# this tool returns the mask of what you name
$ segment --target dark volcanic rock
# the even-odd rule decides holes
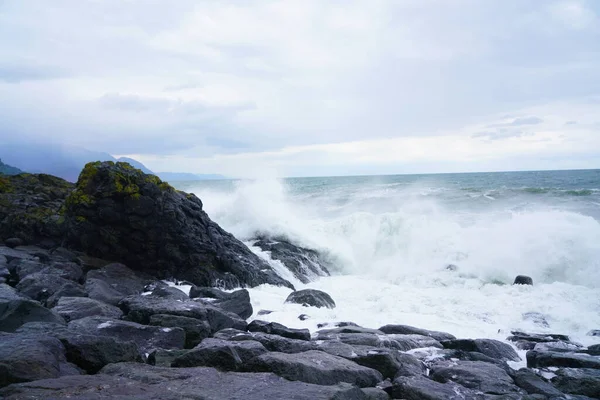
[[[415,376],[411,377],[399,377],[393,381],[392,394],[394,398],[410,400],[469,400],[482,399],[482,396],[477,396],[474,391],[457,384],[451,382],[445,383],[440,383],[432,380],[424,376]]]
[[[588,355],[589,354],[556,352],[542,352],[533,350],[528,352],[527,353],[527,367],[530,368],[556,367],[577,368],[589,368],[600,369],[600,357]]]
[[[113,287],[108,283],[102,280],[98,279],[87,279],[85,285],[85,289],[86,295],[93,299],[112,305],[117,306],[121,300],[129,295],[119,291]]]
[[[453,340],[457,338],[455,336],[448,333],[435,331],[431,331],[410,326],[404,325],[386,325],[378,329],[382,332],[388,334],[416,334],[424,336],[428,336],[433,338],[438,341],[449,340]]]
[[[19,293],[12,287],[4,283],[0,283],[0,300],[6,300],[4,301],[13,300],[28,299]]]
[[[260,342],[262,345],[270,351],[286,353],[290,354],[299,353],[312,350],[317,350],[318,346],[315,342],[302,340],[292,339],[276,335],[259,332],[244,332],[233,329],[224,329],[214,334],[214,337],[226,340],[235,341],[242,341],[251,340]]]
[[[204,340],[201,344],[174,360],[172,364],[173,367],[196,367],[201,366],[212,367],[226,371],[240,371],[244,369],[244,365],[253,359],[263,354],[267,353],[267,349],[261,344],[255,341],[241,341],[237,342],[210,338]]]
[[[230,295],[226,292],[212,287],[199,287],[195,285],[191,287],[189,295],[190,298],[206,298],[213,299],[224,300]]]
[[[154,349],[158,348],[169,349],[183,349],[185,342],[185,334],[182,328],[166,328],[155,326],[149,326],[127,321],[118,320],[104,317],[89,317],[69,322],[69,329],[76,332],[98,336],[106,336],[115,338],[121,341],[134,341],[142,352],[149,352]]]
[[[336,305],[331,296],[324,292],[318,290],[310,289],[304,289],[306,290],[295,291],[291,293],[285,301],[287,303],[291,303],[300,304],[306,306],[311,306],[319,308],[324,307],[332,309],[336,307]]]
[[[183,355],[189,351],[184,349],[171,350],[157,349],[149,354],[147,359],[147,363],[154,366],[165,367],[170,367],[175,359]]]
[[[269,252],[272,259],[282,262],[294,275],[299,280],[303,283],[308,283],[316,277],[329,275],[327,268],[328,263],[317,251],[297,246],[282,238],[260,238],[252,244],[262,250]]]
[[[441,383],[454,382],[468,388],[490,394],[506,394],[520,391],[512,379],[505,370],[495,365],[489,363],[474,361],[462,361],[454,363],[441,363],[433,366],[430,373],[432,379]]]
[[[345,382],[354,384],[360,387],[372,387],[382,380],[382,374],[370,368],[364,367],[342,358],[319,351],[309,351],[302,353],[293,354],[277,353],[266,353],[252,360],[247,367],[250,371],[272,372],[287,379],[323,385],[330,385]]]
[[[522,275],[518,275],[515,279],[513,284],[528,285],[533,285],[533,281],[531,277],[526,276]]]
[[[46,307],[51,308],[55,307],[58,303],[59,300],[63,297],[87,297],[88,295],[86,292],[84,287],[74,282],[68,282],[60,288],[51,296],[47,299],[45,303]]]
[[[51,247],[60,244],[65,232],[65,225],[60,211],[65,199],[74,187],[71,183],[49,175],[41,174],[22,174],[14,176],[0,176],[0,240],[15,237],[26,243],[39,243],[44,241]]]
[[[594,398],[600,396],[600,369],[577,368],[579,369],[563,368],[556,371],[556,376],[552,380],[553,384],[564,393],[588,396]]]
[[[587,350],[584,352],[591,355],[600,356],[600,344],[598,344],[594,345],[588,346]]]
[[[227,293],[227,297],[223,299],[218,299],[210,304],[212,304],[229,312],[239,315],[242,319],[246,319],[250,317],[253,313],[253,309],[250,301],[250,297],[249,292],[245,289],[241,289],[231,293]]]
[[[512,376],[515,384],[530,394],[539,394],[547,396],[558,396],[563,395],[561,391],[557,389],[545,380],[531,370],[523,368],[518,371],[514,372]]]
[[[281,324],[273,322],[269,322],[258,320],[253,320],[247,327],[248,331],[253,332],[261,332],[269,334],[277,335],[291,339],[304,340],[308,341],[311,337],[309,329],[295,329],[289,328]]]
[[[254,286],[266,283],[291,287],[290,283],[279,277],[266,262],[253,253],[241,242],[214,223],[202,209],[202,202],[194,195],[180,192],[153,175],[147,175],[125,163],[97,162],[87,164],[80,176],[75,190],[66,200],[66,211],[68,240],[71,245],[95,257],[118,260],[132,268],[162,279],[173,278],[189,281],[199,286],[220,286],[230,288],[242,286]]]
[[[57,339],[50,337],[36,337],[31,335],[15,334],[0,334],[0,387],[13,383],[32,381],[41,379],[61,377],[61,364],[66,364],[65,350],[61,342]]]
[[[43,302],[45,301],[62,287],[71,281],[54,274],[49,274],[42,272],[27,275],[23,280],[22,279],[16,287],[19,292],[32,299]]]
[[[204,339],[210,336],[211,332],[211,328],[207,321],[192,318],[173,315],[157,314],[151,316],[149,323],[151,325],[165,327],[177,327],[183,329],[185,333],[185,348],[191,349],[199,344]]]
[[[388,393],[381,389],[377,388],[363,388],[362,390],[363,392],[366,396],[368,400],[389,400],[390,398],[388,394]]]
[[[183,301],[185,300],[189,300],[189,296],[182,291],[174,287],[157,287],[152,291],[151,296],[166,298],[175,300],[179,300]]]
[[[9,332],[13,332],[22,325],[28,322],[49,322],[65,324],[64,320],[61,316],[54,312],[45,308],[38,303],[32,300],[6,300],[0,299],[0,331]]]
[[[458,339],[456,340],[441,341],[443,346],[448,349],[454,349],[473,352],[479,352],[493,358],[506,361],[520,361],[520,358],[514,349],[510,345],[496,340],[488,339]]]
[[[96,316],[118,319],[122,316],[122,311],[117,307],[106,304],[96,300],[84,297],[61,297],[56,305],[52,310],[62,316],[67,322],[87,317]]]
[[[191,300],[187,301],[177,301],[149,296],[131,296],[122,300],[119,305],[126,315],[126,319],[143,324],[148,324],[152,315],[160,314],[175,315],[203,320],[209,323],[212,332],[216,332],[222,329],[231,328],[246,330],[247,323],[237,315],[225,311],[212,305]]]
[[[377,370],[386,378],[394,379],[398,376],[408,376],[424,374],[426,370],[425,366],[421,362],[411,355],[388,349],[369,348],[364,351],[358,350],[357,356],[349,359],[360,365],[368,367]]]
[[[139,294],[143,292],[148,280],[140,278],[135,272],[123,264],[115,263],[111,263],[99,269],[89,271],[86,277],[86,281],[93,280],[99,280],[108,284],[109,286],[125,296]]]
[[[514,342],[516,347],[523,350],[532,350],[539,343],[551,343],[560,342],[571,343],[569,337],[565,335],[557,334],[533,334],[516,331],[513,331],[511,336],[508,337],[507,340]]]

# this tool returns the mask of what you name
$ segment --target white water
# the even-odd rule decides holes
[[[227,189],[202,186],[184,189],[193,191],[204,201],[205,209],[215,221],[242,240],[249,240],[258,232],[285,236],[295,243],[322,251],[336,264],[332,277],[322,278],[307,285],[293,282],[297,289],[307,287],[324,290],[332,296],[338,305],[333,311],[283,304],[290,289],[266,286],[250,290],[255,312],[264,308],[275,312],[259,318],[280,322],[291,327],[306,327],[314,331],[318,323],[337,321],[352,321],[364,326],[376,328],[384,324],[399,323],[449,332],[461,337],[486,337],[504,339],[514,329],[536,332],[566,333],[586,345],[599,341],[585,334],[600,327],[600,222],[566,205],[556,206],[519,198],[501,203],[486,192],[480,194],[451,192],[443,187],[375,183],[367,186],[339,186],[310,187],[293,191],[279,180],[243,182]],[[522,318],[525,312],[539,312],[545,316],[550,327],[544,328]],[[511,286],[512,280],[519,274],[530,275],[536,284],[532,287]],[[282,266],[257,249],[252,248],[281,271]],[[460,268],[455,272],[444,270],[450,262]],[[311,318],[304,322],[296,317],[307,313]]]

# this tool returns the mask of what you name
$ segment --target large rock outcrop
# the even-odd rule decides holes
[[[242,286],[254,286],[266,283],[291,287],[290,283],[279,277],[268,264],[253,253],[241,242],[213,222],[203,210],[203,203],[194,195],[178,191],[154,175],[147,175],[125,163],[97,162],[87,164],[81,174],[74,190],[65,201],[66,231],[69,245],[96,257],[122,262],[131,268],[161,278],[175,278],[189,281],[200,286],[219,286],[227,288]]]

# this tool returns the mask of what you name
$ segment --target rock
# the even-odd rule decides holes
[[[309,316],[305,314],[302,314],[298,316],[298,319],[302,321],[304,321],[311,318],[309,317],[311,316]]]
[[[28,275],[20,281],[16,288],[19,292],[28,297],[38,301],[44,302],[62,287],[71,281],[54,274],[48,274],[43,272],[39,272]]]
[[[10,272],[6,264],[1,264],[0,262],[0,284],[3,284],[9,281],[10,277]]]
[[[449,361],[453,360],[470,361],[476,361],[485,362],[489,363],[494,364],[510,372],[510,370],[506,362],[499,359],[492,358],[488,356],[478,352],[470,352],[459,350],[444,349],[437,352],[435,356],[427,355],[428,361],[424,362],[430,367],[441,359]]]
[[[479,352],[493,358],[506,361],[520,361],[521,359],[513,348],[507,344],[496,340],[488,339],[459,339],[455,340],[441,341],[444,348],[451,349],[455,349],[473,352]]]
[[[164,298],[175,300],[179,300],[183,301],[185,300],[189,300],[189,296],[182,291],[174,287],[170,287],[157,287],[152,291],[151,296],[159,297]]]
[[[318,290],[310,289],[304,289],[306,290],[295,291],[291,293],[285,301],[285,303],[291,303],[300,304],[308,307],[310,306],[320,308],[324,307],[332,309],[336,307],[336,305],[332,298],[326,293]]]
[[[382,376],[379,372],[367,367],[360,366],[343,358],[334,356],[320,351],[309,351],[304,353],[290,354],[273,352],[264,354],[252,360],[247,367],[249,371],[264,372],[271,372],[290,380],[325,385],[332,385],[341,382],[347,382],[362,387],[373,387],[382,380]]]
[[[119,320],[103,317],[88,317],[69,322],[69,329],[76,332],[98,336],[108,336],[123,341],[132,341],[137,344],[141,352],[148,353],[156,348],[169,349],[183,349],[185,342],[185,334],[182,328],[165,328],[154,326],[143,325],[133,322]]]
[[[0,388],[13,383],[26,382],[50,378],[58,378],[61,374],[61,364],[66,364],[65,350],[61,342],[55,338],[49,337],[34,337],[30,335],[14,334],[2,334],[0,337]]]
[[[51,254],[52,258],[57,259],[62,259],[68,262],[76,263],[79,264],[79,260],[77,254],[63,247],[58,247],[51,251]]]
[[[239,318],[246,319],[253,315],[253,309],[250,301],[250,297],[249,292],[245,289],[241,289],[228,294],[226,298],[222,299],[218,299],[210,304],[212,304],[222,309],[232,313],[236,314],[241,317]]]
[[[263,354],[267,353],[267,349],[261,344],[255,341],[241,341],[237,342],[218,339],[213,339],[209,338],[204,340],[201,344],[174,360],[172,364],[173,367],[196,367],[200,366],[213,367],[225,371],[242,371],[245,365],[253,359]]]
[[[307,329],[296,329],[288,328],[281,324],[274,322],[269,322],[258,320],[254,320],[248,325],[247,330],[251,332],[261,332],[269,334],[277,335],[288,338],[292,339],[303,340],[307,341],[311,339],[310,331]]]
[[[380,372],[384,378],[394,379],[398,376],[409,376],[423,374],[426,372],[425,366],[417,359],[414,356],[387,349],[368,348],[364,351],[358,350],[357,355],[349,359],[360,365],[374,369]]]
[[[15,300],[28,299],[19,293],[12,287],[6,284],[2,283],[0,283],[0,300]]]
[[[600,396],[600,370],[598,369],[579,368],[575,369],[569,368],[563,368],[556,371],[556,376],[552,379],[552,383],[561,391],[567,394],[588,396],[592,398]]]
[[[270,310],[259,310],[257,314],[257,316],[269,315],[270,314],[274,312]]]
[[[600,329],[596,330],[592,330],[586,334],[589,336],[600,336]]]
[[[46,307],[51,308],[55,307],[57,305],[59,300],[63,297],[87,297],[88,295],[84,287],[74,282],[66,283],[60,288],[51,296],[47,299],[45,303]]]
[[[549,352],[541,352],[534,350],[527,352],[527,368],[559,367],[574,368],[589,368],[600,369],[600,357],[593,356],[585,354],[577,353]]]
[[[183,355],[188,352],[188,350],[182,349],[170,350],[158,349],[151,352],[148,356],[147,363],[154,366],[166,367],[170,367],[175,359]]]
[[[489,394],[506,394],[520,391],[512,379],[505,370],[495,365],[489,363],[474,361],[461,361],[453,363],[443,362],[433,366],[430,373],[430,377],[434,380],[441,383],[454,382],[459,384],[467,388]]]
[[[97,316],[118,319],[123,315],[121,310],[117,307],[106,304],[96,300],[84,297],[61,297],[56,305],[52,310],[62,316],[67,322],[87,317]]]
[[[88,296],[93,299],[112,305],[117,306],[119,302],[127,296],[126,294],[119,291],[114,288],[108,283],[102,280],[96,279],[90,279],[88,278],[85,283],[85,291]]]
[[[22,239],[18,238],[9,238],[4,241],[4,243],[5,245],[10,248],[14,248],[20,246],[22,246],[24,243]]]
[[[351,333],[363,333],[379,335],[385,335],[385,333],[380,330],[362,327],[357,325],[346,325],[333,328],[321,329],[315,333],[317,338],[334,334]]]
[[[189,297],[193,299],[196,298],[203,298],[224,300],[228,298],[228,293],[212,287],[200,287],[193,285],[190,290]]]
[[[438,341],[449,340],[453,340],[457,338],[455,336],[448,333],[435,331],[431,331],[410,326],[406,325],[386,325],[378,329],[386,334],[414,334],[431,337]]]
[[[458,266],[454,264],[448,264],[445,268],[446,270],[451,271],[456,271],[458,270]]]
[[[66,200],[67,237],[70,245],[94,257],[116,259],[134,269],[162,279],[173,278],[189,281],[200,286],[219,286],[230,288],[245,286],[256,286],[265,283],[293,287],[290,283],[279,277],[268,263],[253,253],[241,242],[214,223],[203,210],[202,202],[194,195],[178,191],[155,176],[145,174],[126,163],[97,162],[86,165],[80,176],[75,189]]]
[[[580,345],[567,342],[557,341],[559,342],[553,342],[539,343],[535,344],[533,349],[540,352],[570,352],[579,351],[584,347]]]
[[[563,393],[531,370],[523,368],[511,374],[516,385],[523,389],[529,394],[539,394],[550,397],[555,396],[561,396]]]
[[[64,235],[65,229],[60,211],[65,199],[74,186],[70,183],[59,178],[43,174],[20,174],[20,175],[0,177],[0,238],[18,238],[24,243],[38,243],[45,241],[50,247],[59,245]],[[10,241],[11,245],[17,245],[17,241]]]
[[[127,319],[136,322],[143,324],[148,324],[152,315],[161,314],[174,315],[192,318],[207,321],[211,328],[211,332],[216,332],[222,329],[231,328],[246,330],[247,323],[238,316],[206,303],[202,303],[191,300],[185,301],[175,301],[168,299],[146,296],[131,296],[124,299],[119,303],[119,307],[124,311]]]
[[[84,274],[82,267],[76,263],[72,262],[62,261],[56,261],[52,262],[40,272],[48,274],[54,274],[59,276],[65,279],[75,282],[80,282],[83,280]]]
[[[83,334],[68,334],[60,337],[61,341],[65,346],[67,359],[69,361],[91,374],[97,373],[103,366],[114,363],[133,361],[141,361],[140,350],[134,341],[121,341],[111,337],[105,336],[98,336]]]
[[[65,321],[61,316],[54,312],[45,308],[35,301],[22,299],[14,300],[8,300],[0,299],[0,331],[9,332],[13,332],[22,325],[28,322],[51,322],[65,325]]]
[[[533,281],[531,277],[526,276],[522,275],[518,275],[515,279],[513,284],[526,285],[533,285]]]
[[[273,374],[223,373],[211,368],[176,369],[155,367],[142,364],[117,364],[106,367],[101,374],[90,376],[74,376],[13,385],[0,390],[0,396],[7,400],[32,399],[75,400],[108,398],[134,400],[173,400],[184,399],[221,400],[225,399],[238,400],[289,399],[300,400],[363,400],[368,399],[361,390],[348,384],[342,384],[334,386],[321,386],[298,382],[290,382]]]
[[[312,350],[318,350],[318,345],[314,342],[287,338],[277,335],[267,334],[260,332],[255,332],[251,333],[239,331],[234,329],[226,329],[215,333],[214,337],[226,340],[239,341],[251,340],[260,342],[262,345],[270,351],[286,353],[290,354],[299,353]]]
[[[555,334],[531,334],[517,331],[513,331],[511,336],[508,337],[507,340],[514,342],[517,348],[524,350],[532,350],[537,343],[541,343],[562,342],[571,343],[569,337],[565,335]]]
[[[598,344],[594,345],[588,346],[587,350],[585,350],[586,353],[592,355],[596,356],[600,356],[600,344]]]
[[[185,348],[190,349],[198,345],[204,339],[211,335],[211,328],[207,321],[191,318],[173,315],[159,314],[151,315],[149,324],[154,326],[169,327],[177,327],[183,329],[185,333]]]
[[[399,377],[394,380],[392,390],[392,398],[411,400],[474,400],[482,397],[477,397],[475,392],[460,385],[450,382],[444,384],[432,380],[424,376],[414,376],[410,377]]]
[[[384,390],[377,388],[363,388],[362,390],[368,400],[389,400],[390,398],[388,394]]]
[[[416,334],[388,334],[384,338],[397,344],[395,348],[397,348],[400,350],[405,351],[411,350],[417,348],[425,348],[430,347],[439,348],[443,348],[442,344],[437,340],[429,336],[425,336]]]
[[[326,267],[330,264],[321,254],[314,250],[301,247],[293,244],[283,238],[266,238],[264,237],[254,241],[253,246],[259,247],[262,251],[269,252],[271,259],[280,261],[286,268],[292,272],[296,279],[305,284],[321,276],[329,276],[329,272]]]
[[[87,273],[86,282],[90,280],[99,280],[104,282],[112,288],[123,295],[123,297],[142,293],[149,279],[142,279],[132,270],[125,265],[117,263],[111,263],[98,270],[92,270]]]
[[[336,340],[347,344],[354,345],[378,347],[389,348],[403,351],[407,351],[419,348],[430,347],[435,347],[442,348],[441,344],[431,337],[418,335],[380,335],[373,333],[321,333],[316,336],[316,340]]]

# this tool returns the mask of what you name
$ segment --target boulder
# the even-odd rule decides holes
[[[572,368],[587,368],[600,369],[600,357],[579,353],[549,352],[542,352],[534,350],[527,352],[527,368],[559,367]]]
[[[399,376],[409,376],[425,374],[426,370],[425,366],[417,359],[413,356],[409,354],[405,354],[394,350],[374,348],[358,349],[355,348],[356,357],[348,358],[360,365],[374,369],[380,372],[384,378],[394,379]]]
[[[255,341],[241,341],[237,342],[210,338],[204,340],[201,344],[184,354],[174,360],[172,364],[173,367],[196,367],[200,366],[213,367],[225,371],[242,371],[245,365],[253,359],[263,354],[267,353],[267,349],[261,344]]]
[[[280,261],[286,268],[292,272],[295,278],[305,284],[321,276],[330,276],[327,267],[330,263],[318,252],[314,250],[294,245],[284,238],[270,238],[262,237],[253,242],[253,246],[259,247],[262,251],[269,252],[271,259]]]
[[[159,297],[164,298],[175,300],[179,300],[183,301],[185,300],[189,300],[189,296],[179,289],[174,287],[157,287],[152,291],[151,296]]]
[[[574,395],[588,396],[592,398],[595,396],[600,396],[600,369],[579,368],[575,369],[571,368],[563,368],[556,371],[556,376],[552,379],[552,383],[562,392]]]
[[[193,299],[195,298],[214,299],[223,300],[227,299],[229,293],[223,291],[216,288],[210,287],[199,287],[193,284],[191,288],[190,287],[189,297]]]
[[[367,328],[362,327],[357,325],[344,325],[333,328],[321,329],[314,334],[318,338],[321,336],[325,336],[334,334],[351,333],[363,333],[379,335],[386,335],[383,331],[375,329]]]
[[[281,324],[274,322],[269,322],[258,320],[254,320],[248,325],[247,330],[251,332],[261,332],[269,334],[278,335],[287,338],[291,339],[304,340],[309,341],[311,338],[310,331],[307,329],[295,329],[289,328]]]
[[[61,376],[61,366],[66,364],[65,350],[62,344],[58,339],[50,337],[35,337],[31,335],[15,334],[0,334],[0,387],[14,383],[34,381],[39,379],[56,378]]]
[[[584,351],[581,351],[588,354],[596,356],[600,356],[600,344],[596,344],[596,345],[587,346],[589,347]]]
[[[122,311],[117,307],[106,304],[96,300],[84,297],[61,297],[56,305],[52,310],[62,316],[67,322],[87,317],[97,316],[102,317],[106,317],[114,319],[119,319],[122,315]]]
[[[424,376],[414,376],[408,377],[402,376],[397,378],[393,381],[392,394],[392,398],[411,400],[470,400],[481,399],[481,396],[477,396],[476,392],[472,390],[452,382],[440,383],[432,380]]]
[[[431,337],[418,335],[380,335],[373,333],[319,333],[316,337],[317,340],[334,340],[351,345],[367,346],[389,348],[403,351],[407,351],[419,348],[430,347],[435,347],[442,348],[441,344]]]
[[[218,299],[210,303],[222,309],[232,313],[237,314],[240,318],[245,319],[249,318],[253,313],[253,308],[250,301],[250,297],[249,292],[245,289],[241,289],[231,293],[227,293],[227,297],[222,299]]]
[[[38,272],[29,275],[20,281],[16,287],[17,290],[24,295],[34,300],[44,302],[67,283],[70,283],[70,281],[58,275],[45,273],[46,272]]]
[[[324,307],[332,309],[336,307],[336,305],[331,296],[326,293],[322,291],[311,289],[304,289],[306,290],[295,291],[290,294],[285,301],[285,303],[289,303],[300,304],[307,307],[311,306],[314,307],[320,308]]]
[[[569,337],[565,335],[557,334],[534,334],[521,332],[517,331],[513,331],[511,336],[506,339],[509,341],[514,342],[516,347],[522,350],[532,350],[539,343],[545,343],[560,342],[571,343]]]
[[[57,305],[59,300],[63,297],[87,297],[88,295],[85,290],[83,286],[74,282],[68,282],[61,287],[51,296],[47,299],[45,303],[46,307],[51,308],[55,307]]]
[[[85,283],[85,292],[88,297],[111,305],[117,306],[121,300],[129,295],[119,291],[113,287],[108,283],[102,280],[98,279],[92,279],[88,278]]]
[[[95,257],[117,260],[134,269],[162,279],[174,278],[189,281],[200,286],[220,286],[228,288],[265,284],[282,285],[292,288],[291,284],[278,276],[268,263],[253,253],[241,242],[214,223],[203,210],[203,203],[194,195],[178,191],[154,175],[148,175],[126,163],[96,162],[87,164],[80,175],[75,189],[66,200],[67,239],[71,246]]]
[[[185,348],[190,349],[198,345],[204,339],[211,335],[211,328],[207,321],[192,318],[173,315],[159,314],[151,315],[149,324],[155,326],[159,326],[167,328],[172,327],[177,327],[183,329],[185,333]]]
[[[32,300],[20,299],[0,299],[0,331],[9,332],[13,332],[22,325],[29,322],[50,322],[65,325],[65,320],[58,314],[40,305],[39,303]]]
[[[434,380],[441,383],[454,382],[464,387],[485,393],[498,395],[519,392],[521,391],[514,383],[513,379],[509,376],[505,370],[495,365],[489,363],[474,361],[449,362],[440,363],[433,366],[430,373],[430,377]]]
[[[364,367],[342,358],[319,351],[309,351],[304,353],[290,354],[273,352],[264,354],[250,361],[246,368],[250,371],[257,372],[272,372],[289,380],[325,385],[332,385],[341,382],[351,383],[360,387],[373,387],[383,379],[381,373],[370,368]]]
[[[27,299],[26,297],[19,293],[12,287],[4,283],[0,283],[0,300],[6,300],[4,301],[13,300],[20,300]]]
[[[161,314],[173,315],[187,317],[207,321],[211,328],[211,332],[216,332],[222,329],[231,328],[246,330],[247,323],[237,315],[230,313],[212,305],[191,300],[185,301],[179,301],[149,296],[130,296],[120,301],[119,306],[126,315],[126,319],[143,324],[148,324],[152,315]]]
[[[518,275],[515,279],[513,284],[526,285],[533,285],[533,281],[531,277],[526,276],[522,275]]]
[[[157,348],[168,349],[183,349],[185,342],[185,334],[182,328],[175,327],[171,328],[167,327],[149,326],[127,321],[113,319],[105,317],[87,317],[69,322],[69,329],[75,332],[97,336],[108,336],[123,341],[132,341],[136,343],[142,353],[149,352]]]
[[[531,370],[530,369],[522,368],[512,374],[512,378],[517,386],[524,390],[529,394],[538,394],[550,397],[555,396],[561,396],[563,393]]]
[[[142,279],[131,269],[125,265],[118,263],[111,263],[99,269],[89,271],[86,276],[86,281],[93,280],[99,280],[104,282],[118,292],[126,296],[142,293],[149,279]]]
[[[121,341],[109,336],[98,336],[86,334],[74,334],[64,333],[58,335],[65,347],[67,360],[82,369],[86,372],[92,374],[97,373],[100,369],[109,364],[132,361],[141,361],[140,351],[136,343],[132,341]]]
[[[364,388],[360,390],[362,390],[368,400],[389,400],[390,398],[387,392],[381,389],[377,388]]]
[[[455,336],[448,333],[436,331],[432,331],[418,328],[406,325],[386,325],[378,329],[386,334],[415,334],[424,336],[428,336],[438,341],[451,340],[457,339]]]
[[[253,333],[244,332],[233,329],[225,329],[214,334],[214,337],[226,340],[235,341],[241,341],[252,340],[260,343],[270,351],[286,353],[290,354],[299,353],[312,350],[317,350],[318,346],[315,342],[302,340],[292,339],[276,335],[259,332],[251,332]]]
[[[520,361],[521,359],[513,348],[507,344],[496,340],[488,339],[459,339],[455,340],[441,341],[444,348],[450,349],[454,349],[472,352],[479,352],[493,358],[505,361]]]
[[[175,359],[187,353],[189,350],[182,349],[172,350],[158,349],[153,351],[148,355],[147,362],[150,365],[162,367],[170,367]]]

